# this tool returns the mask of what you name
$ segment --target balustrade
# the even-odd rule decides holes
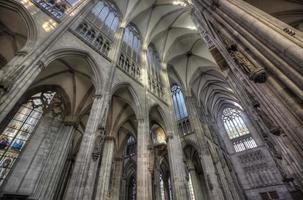
[[[55,18],[57,20],[58,20],[65,16],[66,11],[67,11],[70,6],[69,4],[64,1],[50,0],[49,1],[45,0],[32,0],[33,3],[37,5],[37,6],[48,14]]]
[[[87,43],[98,52],[105,56],[106,57],[108,57],[109,52],[111,48],[113,41],[113,40],[108,37],[101,32],[96,29],[93,25],[88,22],[84,22],[80,24],[76,30],[76,34],[79,36]]]
[[[137,62],[136,62],[127,55],[126,54],[124,51],[122,51],[119,59],[118,66],[121,69],[132,77],[136,79],[137,80],[139,80],[140,76],[140,68]]]
[[[185,136],[192,133],[193,131],[191,127],[191,125],[188,117],[181,119],[177,121],[178,128],[179,132],[182,136]]]

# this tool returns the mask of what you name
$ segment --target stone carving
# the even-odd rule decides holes
[[[289,28],[285,28],[282,30],[291,36],[295,36],[296,34],[297,33],[293,30]]]
[[[104,129],[105,128],[101,127],[97,130],[95,141],[94,148],[92,154],[92,158],[94,161],[98,160],[101,154],[102,150],[103,143],[104,139]]]
[[[236,44],[231,44],[227,49],[229,53],[235,62],[247,76],[249,76],[250,79],[257,83],[264,83],[267,79],[267,75],[265,69],[262,67],[258,67],[253,64],[242,52],[238,50],[238,48]]]
[[[210,190],[213,190],[213,185],[211,181],[210,175],[208,173],[207,175],[207,182]]]
[[[267,114],[260,106],[259,102],[258,102],[253,94],[246,89],[245,90],[255,110],[264,123],[267,127],[271,133],[277,136],[281,135],[282,131],[282,129],[274,124],[273,122]]]

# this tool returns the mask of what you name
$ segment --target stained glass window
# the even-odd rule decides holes
[[[140,59],[139,56],[140,56],[141,46],[141,41],[139,32],[135,26],[133,25],[128,25],[125,30],[124,36],[123,39],[125,47],[125,50],[128,56],[134,61],[138,63]]]
[[[238,152],[257,147],[257,145],[255,141],[252,137],[250,133],[241,116],[241,111],[234,109],[230,108],[226,108],[223,112],[222,119],[224,124],[225,130],[226,128],[227,133],[233,144],[236,152]]]
[[[188,115],[187,111],[183,94],[181,90],[180,86],[176,85],[174,85],[171,87],[171,91],[173,100],[173,104],[177,120],[180,120],[185,118],[189,116]]]
[[[118,13],[116,8],[115,5],[107,1],[99,1],[92,10],[88,17],[89,21],[94,24],[98,26],[96,27],[103,30],[103,32],[107,32],[107,30],[111,30],[108,33],[117,31],[118,25],[120,21]]]
[[[161,72],[161,63],[160,58],[158,53],[153,45],[150,45],[147,52],[148,68],[148,73],[149,83],[150,89],[154,92],[158,93],[159,96],[162,95],[162,87],[160,74]]]
[[[0,184],[1,186],[15,162],[23,148],[33,132],[43,113],[48,107],[53,98],[56,93],[51,91],[46,92],[41,92],[32,96],[27,102],[21,106],[13,118],[9,123],[5,129],[0,136]]]
[[[132,136],[130,136],[127,141],[126,154],[126,156],[130,156],[135,154],[136,152],[136,142],[134,137]]]

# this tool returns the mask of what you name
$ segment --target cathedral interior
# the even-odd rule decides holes
[[[7,200],[303,200],[303,0],[0,0],[0,199]]]

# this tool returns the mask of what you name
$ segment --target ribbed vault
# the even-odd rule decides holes
[[[186,91],[192,92],[210,113],[217,111],[220,107],[236,100],[233,93],[226,83],[224,78],[209,51],[208,47],[202,38],[195,25],[191,17],[191,8],[184,1],[162,0],[130,0],[124,1],[114,0],[123,16],[123,22],[125,26],[129,23],[134,23],[140,32],[143,43],[143,49],[146,49],[151,43],[156,48],[163,64],[168,66],[168,71],[170,78],[171,84],[178,84]]]

